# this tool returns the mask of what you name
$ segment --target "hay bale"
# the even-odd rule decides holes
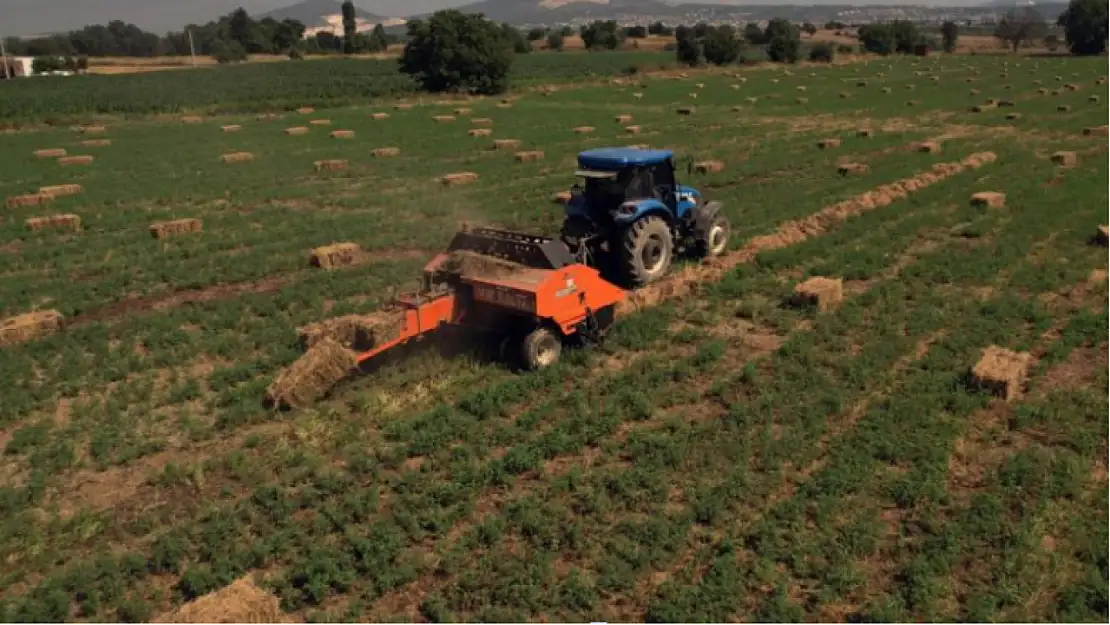
[[[57,310],[42,310],[23,314],[7,318],[0,321],[0,346],[12,345],[25,342],[40,337],[52,334],[62,329],[63,323],[63,316]]]
[[[69,229],[75,231],[80,230],[81,224],[81,220],[79,216],[75,214],[58,214],[42,217],[33,217],[25,220],[25,224],[30,231],[40,231],[48,228],[59,229]]]
[[[92,125],[90,126],[85,126],[80,128],[79,131],[84,134],[102,134],[108,131],[107,130],[106,126],[100,125]]]
[[[859,87],[864,87],[868,86],[868,82],[864,80],[860,80],[862,81],[857,81],[856,86]]]
[[[292,136],[306,135],[309,132],[309,128],[301,126],[297,127],[291,127],[284,130],[285,134]]]
[[[679,115],[692,115],[696,112],[694,107],[681,107],[676,110]]]
[[[941,150],[941,145],[935,141],[923,141],[925,142],[918,143],[915,150],[922,153],[939,153]]]
[[[386,120],[390,117],[388,113],[380,112],[375,113],[371,114],[371,119],[378,121]]]
[[[305,115],[311,114],[315,112],[315,109],[312,107],[302,107],[297,109],[297,113]]]
[[[471,118],[471,124],[478,126],[493,126],[493,120],[489,118]]]
[[[974,206],[992,208],[1000,208],[1005,206],[1005,194],[998,192],[981,192],[971,195],[971,204]]]
[[[516,139],[499,139],[493,141],[493,150],[507,150],[519,148],[522,142]]]
[[[1051,155],[1051,160],[1054,164],[1067,167],[1074,166],[1077,162],[1077,153],[1073,151],[1058,151]]]
[[[637,125],[631,125],[633,126],[628,126],[624,129],[626,133],[633,134],[638,134],[642,131],[642,127]]]
[[[392,157],[400,155],[400,149],[396,147],[383,147],[370,150],[373,157]]]
[[[636,92],[632,94],[635,99],[642,99],[644,95],[643,93],[639,92]]]
[[[225,125],[221,127],[221,131],[226,133],[231,132],[237,132],[241,130],[241,125]]]
[[[54,198],[79,194],[83,192],[83,187],[78,184],[63,184],[61,185],[52,185],[40,187],[39,192],[42,196],[47,196]]]
[[[1039,88],[1038,90],[1037,88],[1037,93],[1041,95],[1046,95],[1049,93],[1048,89],[1044,88]]]
[[[749,97],[745,100],[750,104],[756,104],[758,101],[758,97]]]
[[[588,126],[582,126],[580,127],[575,127],[573,130],[574,133],[579,134],[588,134],[594,132],[595,128]]]
[[[192,115],[185,115],[180,118],[180,122],[187,124],[195,124],[202,123],[204,119],[200,116]]]
[[[892,89],[889,87],[883,87],[882,89],[881,87],[881,92],[885,94],[889,94],[892,93]]]
[[[568,191],[562,191],[555,193],[552,197],[552,201],[558,204],[565,204],[569,203],[572,198],[572,193]]]
[[[408,111],[413,109],[413,105],[408,103],[399,103],[394,106],[394,110],[401,111]]]
[[[1087,127],[1083,129],[1083,134],[1086,136],[1110,136],[1110,126],[1104,125],[1103,126]]]
[[[1099,103],[1101,98],[1097,95],[1093,95],[1089,96],[1088,101],[1092,103]]]
[[[1058,112],[1070,112],[1070,106],[1068,105],[1060,105],[1056,108]]]
[[[151,622],[160,623],[274,623],[282,622],[286,617],[280,607],[280,599],[255,585],[249,577],[243,577],[228,586],[184,604],[172,612],[154,617]]]
[[[504,109],[512,108],[512,103],[508,102],[501,102],[496,105],[497,108]]]
[[[111,139],[96,139],[94,140],[85,140],[79,143],[84,147],[106,147],[111,146]]]
[[[980,359],[972,369],[972,382],[974,386],[986,390],[1008,402],[1020,396],[1029,369],[1032,363],[1032,354],[1014,352],[992,344],[984,350]]]
[[[385,311],[369,314],[353,314],[309,324],[298,329],[299,340],[303,349],[310,349],[326,339],[333,341],[348,349],[359,350],[368,350],[397,339],[404,324],[405,316],[403,311]]]
[[[258,121],[271,121],[280,119],[281,117],[280,115],[273,113],[265,113],[263,114],[259,114],[254,118]]]
[[[86,165],[90,164],[94,161],[94,157],[90,155],[77,155],[75,156],[67,156],[58,158],[57,163],[63,166],[76,165]]]
[[[313,249],[310,262],[312,266],[325,269],[353,264],[361,255],[362,251],[359,244],[351,242],[340,242]]]
[[[329,137],[335,139],[351,139],[355,138],[355,131],[351,130],[336,130],[329,133]]]
[[[438,123],[443,123],[452,122],[456,121],[456,117],[452,115],[438,115],[433,117],[433,120]]]
[[[1104,225],[1100,225],[1097,229],[1095,236],[1095,239],[1098,244],[1105,246],[1110,242],[1110,226]]]
[[[490,136],[492,133],[492,129],[486,128],[476,128],[468,131],[468,135],[472,137],[481,137]]]
[[[1067,83],[1063,85],[1065,89],[1071,91],[1078,91],[1080,87],[1076,84],[1071,83]]]
[[[999,107],[1012,107],[1017,106],[1015,102],[1011,100],[1007,100],[1003,99],[1004,100],[998,100],[997,105]]]
[[[864,174],[869,173],[869,167],[867,164],[857,163],[843,163],[838,166],[838,171],[841,176],[846,176],[850,174]]]
[[[633,121],[633,116],[628,114],[622,114],[615,117],[616,123],[621,124],[627,124]]]
[[[221,156],[221,161],[226,164],[229,164],[245,162],[250,162],[254,160],[254,155],[249,152],[236,152],[234,153],[225,154]]]
[[[1022,115],[1019,113],[1013,112],[1015,113],[1008,113],[1005,117],[1006,120],[1010,120],[1011,121],[1021,119]]]
[[[478,180],[478,174],[473,172],[461,172],[457,173],[447,174],[435,180],[445,186],[449,186],[474,183]]]
[[[857,136],[863,138],[868,138],[874,136],[874,132],[872,129],[868,129],[864,128],[866,129],[861,129],[857,130]]]
[[[969,92],[970,95],[975,96],[980,94],[982,92],[978,89],[971,89]]]
[[[34,156],[38,158],[58,158],[67,156],[67,151],[63,148],[52,148],[50,149],[40,149],[34,151]]]
[[[453,111],[454,115],[459,116],[469,115],[472,113],[472,109],[463,107],[464,108],[458,108]]]
[[[696,163],[694,166],[695,171],[702,174],[719,173],[725,169],[725,163],[717,160],[710,160]]]
[[[149,228],[152,235],[155,239],[162,239],[179,234],[193,233],[202,231],[202,223],[200,219],[192,218],[186,218],[174,220],[154,223]]]
[[[331,119],[314,119],[309,121],[309,125],[314,126],[324,126],[331,125]]]
[[[851,94],[850,94],[846,92],[840,92],[839,94],[839,98],[842,99],[847,99],[851,98]]]
[[[27,194],[7,197],[6,202],[7,209],[30,206],[36,206],[44,204],[53,200],[53,196],[49,196],[39,193],[35,194]]]
[[[1062,91],[1057,89],[1058,90],[1055,90],[1051,91],[1051,95],[1061,95]]]
[[[906,87],[907,90],[913,90],[915,89],[915,85],[911,83],[912,84],[907,84]]]
[[[266,403],[274,408],[283,409],[291,409],[310,404],[325,395],[337,383],[349,375],[358,364],[354,353],[331,339],[325,338],[318,342],[289,367],[280,373],[266,390]]]
[[[515,158],[517,162],[535,162],[544,160],[546,154],[542,151],[523,151],[515,153]]]
[[[826,149],[831,148],[840,147],[842,143],[842,140],[838,138],[828,138],[818,141],[817,146],[821,149]]]
[[[809,98],[800,97],[795,100],[796,104],[807,104],[809,100],[807,99]]]
[[[695,86],[699,89],[704,89],[705,87],[705,83],[696,83]]]
[[[920,102],[917,100],[910,100],[906,102],[906,106],[912,107],[917,105]]]
[[[316,172],[331,171],[339,171],[347,169],[348,165],[348,161],[345,159],[327,159],[325,160],[319,160],[314,162],[314,169]]]
[[[794,293],[794,302],[798,305],[815,305],[819,311],[824,312],[833,308],[843,300],[843,293],[842,280],[838,278],[834,279],[822,277],[813,277],[795,286]]]

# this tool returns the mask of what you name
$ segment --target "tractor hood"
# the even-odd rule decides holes
[[[692,187],[679,184],[681,185],[676,185],[676,193],[680,202],[684,197],[688,197],[690,201],[695,201],[695,198],[700,198],[701,196],[700,191]]]

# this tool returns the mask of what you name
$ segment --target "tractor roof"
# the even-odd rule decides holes
[[[586,169],[607,170],[621,169],[632,166],[647,166],[661,163],[673,157],[672,150],[650,149],[624,148],[601,148],[582,152],[578,156],[579,167]]]

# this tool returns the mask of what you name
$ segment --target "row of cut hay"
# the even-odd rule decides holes
[[[6,201],[6,207],[11,208],[42,205],[51,202],[56,198],[80,193],[84,190],[80,184],[64,184],[62,185],[53,185],[41,187],[37,193],[20,195],[8,197]]]

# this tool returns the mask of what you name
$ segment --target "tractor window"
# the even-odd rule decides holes
[[[652,176],[655,187],[664,187],[668,189],[673,189],[675,182],[673,166],[669,160],[655,165],[651,167]]]
[[[654,196],[652,180],[652,173],[650,168],[636,169],[635,173],[630,181],[626,194],[627,199],[638,199],[649,198]]]

